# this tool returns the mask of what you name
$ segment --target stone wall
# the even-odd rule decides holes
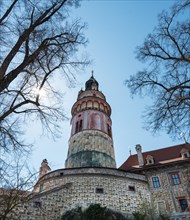
[[[167,209],[172,215],[172,220],[180,219],[189,219],[189,213],[180,213],[180,208],[177,199],[183,197],[187,198],[189,203],[189,197],[187,187],[190,169],[188,165],[178,166],[163,167],[162,169],[148,170],[145,171],[148,181],[144,175],[135,174],[115,169],[107,168],[86,168],[64,169],[56,170],[45,175],[39,179],[34,188],[33,192],[29,198],[31,198],[30,202],[16,208],[9,220],[58,220],[62,214],[66,211],[80,206],[85,208],[91,204],[97,203],[124,214],[129,215],[138,210],[142,203],[147,202],[154,204],[157,209],[159,205],[165,210]],[[170,172],[179,172],[181,184],[173,186],[169,178]],[[159,176],[161,184],[161,188],[154,188],[152,182],[152,176]]]
[[[83,131],[78,133],[72,136],[69,141],[69,147],[68,156],[65,164],[66,168],[93,166],[108,167],[116,168],[114,151],[112,138],[110,137],[106,134],[100,131],[96,130],[85,130]],[[82,155],[79,153],[82,152]],[[98,164],[95,163],[97,162]]]
[[[145,177],[141,175],[128,173],[114,169],[88,168],[82,168],[78,169],[64,169],[55,171],[47,174],[39,180],[34,189],[35,197],[30,204],[26,205],[23,209],[25,209],[20,217],[20,220],[32,220],[36,219],[41,220],[56,220],[64,212],[78,206],[85,207],[89,206],[91,204],[97,203],[117,211],[127,214],[137,210],[142,201],[150,201],[150,195]],[[35,205],[39,203],[39,207]]]

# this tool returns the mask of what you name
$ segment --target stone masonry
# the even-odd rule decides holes
[[[114,154],[113,143],[112,139],[105,133],[101,132],[97,130],[89,131],[90,130],[85,130],[81,132],[74,135],[70,138],[68,156],[66,162],[66,167],[76,167],[95,166],[110,167],[114,167],[116,166],[114,158],[115,158]],[[82,157],[85,159],[76,160],[80,157]],[[81,154],[80,156],[78,155]],[[100,163],[101,165],[98,164]]]
[[[35,186],[32,202],[24,206],[18,214],[18,217],[20,214],[20,220],[56,220],[66,211],[79,206],[84,208],[95,203],[123,213],[126,215],[131,216],[132,212],[138,209],[142,201],[150,201],[150,192],[149,192],[146,178],[142,175],[126,173],[126,172],[115,169],[95,168],[81,168],[79,169],[60,169],[47,174],[40,179]],[[36,203],[41,205],[35,206]]]

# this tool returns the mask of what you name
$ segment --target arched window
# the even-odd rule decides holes
[[[86,102],[83,102],[81,106],[81,109],[85,109],[86,107]]]
[[[79,132],[78,131],[78,126],[79,122],[77,120],[75,128],[75,133]]]
[[[98,109],[99,105],[98,102],[94,102],[94,104],[93,102],[94,108]]]
[[[76,122],[75,133],[82,131],[83,125],[83,121],[81,120]]]
[[[87,108],[92,108],[92,101],[88,101],[87,104]]]
[[[189,158],[190,157],[189,150],[184,148],[180,151],[182,158]]]
[[[82,129],[82,120],[80,120],[79,125],[79,131],[83,130]]]
[[[104,111],[104,106],[101,102],[100,105],[100,110]]]
[[[108,115],[108,109],[106,105],[105,107],[105,111]]]
[[[79,111],[81,106],[79,104],[77,107],[77,111]]]
[[[107,123],[107,131],[109,136],[112,137],[111,127],[109,123]]]
[[[153,156],[149,155],[146,157],[146,161],[147,163],[145,164],[149,165],[154,164],[154,160]]]

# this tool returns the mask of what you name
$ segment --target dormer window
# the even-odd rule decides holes
[[[146,165],[149,165],[154,164],[154,160],[153,156],[149,155],[146,157]]]
[[[183,156],[184,158],[188,158],[188,154],[186,153],[184,153]]]
[[[189,150],[184,148],[180,151],[182,158],[189,158],[190,157]]]

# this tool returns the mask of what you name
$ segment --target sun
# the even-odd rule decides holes
[[[46,92],[45,89],[41,88],[42,89],[37,88],[33,88],[32,91],[32,95],[36,97],[37,96],[41,97],[45,97],[46,96]]]

